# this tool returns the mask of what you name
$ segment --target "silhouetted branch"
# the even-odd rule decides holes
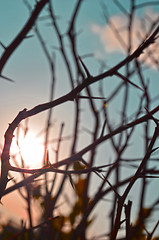
[[[33,26],[39,14],[47,3],[50,1],[48,0],[42,0],[38,1],[29,19],[23,28],[15,38],[10,44],[10,45],[6,47],[4,52],[0,60],[0,74],[2,74],[2,71],[6,63],[11,56],[12,54],[20,44],[25,38],[26,36]]]

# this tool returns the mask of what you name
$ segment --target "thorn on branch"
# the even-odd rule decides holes
[[[133,86],[137,88],[143,92],[144,92],[144,90],[136,84],[131,81],[126,77],[122,75],[122,74],[117,71],[116,71],[115,75],[116,75],[126,82],[127,82]]]
[[[45,166],[50,166],[51,164],[49,158],[49,153],[48,148],[46,152]]]
[[[151,153],[152,153],[159,149],[159,147],[157,147],[153,149],[152,148]]]
[[[9,182],[14,179],[14,177],[10,177],[12,178],[8,179],[8,183]]]
[[[120,221],[120,225],[122,225],[125,221],[126,223],[126,219],[122,219],[124,220]]]
[[[89,167],[88,163],[82,158],[80,160],[85,166]]]
[[[15,82],[15,81],[5,76],[1,75],[0,74],[0,78],[2,78],[6,80],[11,82]]]
[[[6,49],[6,47],[1,41],[0,44],[5,51]]]
[[[74,191],[75,189],[75,187],[71,174],[68,174],[69,179],[72,187],[73,189]]]
[[[89,71],[84,63],[80,57],[79,55],[78,57],[86,73],[88,79],[89,78],[91,77],[91,75]]]

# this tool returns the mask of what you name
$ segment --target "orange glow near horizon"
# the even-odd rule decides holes
[[[14,137],[12,142],[11,149],[11,155],[15,155],[17,156],[16,159],[18,162],[19,164],[20,155],[21,155],[24,161],[25,167],[34,168],[40,167],[42,166],[42,162],[44,151],[44,147],[40,141],[41,139],[35,137],[33,133],[30,130],[26,135],[25,137],[20,134],[19,133],[18,142],[18,146],[17,143],[17,137]]]

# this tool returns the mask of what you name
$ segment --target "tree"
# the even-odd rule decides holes
[[[157,16],[152,17],[145,15],[143,19],[139,19],[137,11],[149,6],[159,6],[158,1],[141,3],[136,0],[129,1],[129,11],[119,2],[114,0],[113,4],[121,11],[116,20],[109,15],[109,3],[100,6],[103,11],[103,18],[106,23],[106,29],[96,24],[92,25],[92,31],[100,36],[102,41],[107,41],[108,46],[107,53],[110,58],[109,50],[115,46],[121,53],[116,57],[121,59],[108,68],[107,57],[98,58],[94,53],[83,52],[83,44],[91,44],[90,37],[87,43],[87,37],[80,36],[85,34],[80,32],[80,26],[85,20],[81,13],[87,4],[99,6],[98,1],[89,2],[80,0],[67,5],[62,1],[61,7],[72,8],[69,23],[63,21],[56,11],[58,1],[44,0],[37,1],[35,5],[25,0],[24,4],[29,11],[29,17],[25,25],[7,47],[1,42],[3,49],[0,61],[0,77],[13,82],[11,77],[4,76],[3,72],[8,60],[14,58],[13,53],[26,41],[38,41],[43,52],[49,68],[49,75],[51,82],[49,101],[45,103],[39,104],[29,110],[25,108],[21,110],[9,125],[5,133],[5,140],[1,156],[1,166],[0,195],[2,199],[16,189],[27,205],[28,223],[23,221],[21,227],[15,227],[10,223],[2,226],[1,239],[22,239],[88,239],[88,233],[91,237],[91,226],[95,226],[97,219],[105,223],[105,229],[100,233],[96,231],[95,239],[153,239],[159,224],[158,216],[155,215],[159,201],[158,193],[152,196],[151,202],[147,200],[147,192],[151,191],[152,185],[158,177],[159,171],[157,167],[158,157],[154,157],[158,149],[157,139],[158,141],[159,125],[157,117],[159,106],[155,106],[159,96],[152,96],[151,83],[153,79],[146,79],[154,74],[158,66],[158,37],[159,29]],[[26,137],[29,131],[28,120],[42,112],[46,112],[46,122],[43,121],[44,137],[44,150],[42,167],[33,169],[27,168],[21,150],[18,155],[11,154],[11,146],[15,133],[17,144],[20,150],[20,132]],[[32,212],[35,202],[39,204],[40,212],[39,223],[34,224]],[[65,114],[55,122],[56,109],[60,107]],[[149,230],[147,223],[153,215],[155,219]],[[59,83],[61,93],[64,92],[60,98],[56,90]],[[116,42],[111,44],[112,39],[108,40],[110,31]],[[20,181],[14,178],[14,173],[19,173]],[[103,206],[99,213],[96,209],[101,203]],[[52,131],[56,136],[52,141]],[[102,210],[106,216],[102,218]],[[134,212],[137,217],[132,219]],[[64,85],[66,80],[70,84]],[[60,130],[57,135],[57,126]],[[132,198],[133,188],[135,192]],[[135,213],[134,206],[137,210]]]

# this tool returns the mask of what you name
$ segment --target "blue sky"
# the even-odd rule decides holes
[[[3,70],[3,75],[13,79],[16,82],[12,83],[0,78],[0,114],[1,118],[0,125],[0,143],[3,143],[3,136],[8,125],[18,113],[21,110],[25,107],[29,109],[40,103],[49,101],[50,77],[49,66],[33,30],[29,33],[34,35],[34,37],[24,40],[11,57]],[[98,0],[84,0],[78,16],[77,28],[80,32],[78,43],[78,50],[80,55],[91,53],[95,53],[96,59],[86,59],[85,62],[93,75],[98,74],[100,65],[97,60],[101,58],[105,60],[109,67],[116,64],[125,57],[123,53],[120,49],[117,54],[113,49],[110,53],[103,44],[103,39],[106,23],[103,17],[103,12],[102,3],[107,4],[108,11],[111,18],[115,15],[119,16],[122,13],[112,1],[101,1],[100,5]],[[29,16],[28,10],[22,1],[16,0],[1,0],[0,5],[0,41],[6,46],[10,44],[16,35],[24,25]],[[66,1],[60,0],[55,2],[55,11],[59,18],[58,23],[64,34],[67,29],[68,23],[75,5],[75,1],[71,0]],[[56,53],[56,72],[57,80],[55,96],[56,98],[61,96],[70,90],[70,85],[68,81],[67,73],[65,69],[61,67],[62,60],[58,53]],[[63,120],[67,120],[65,134],[69,134],[72,119],[70,114],[74,107],[69,103],[54,110],[55,118],[54,120],[57,124],[57,132],[55,129],[55,134],[57,134],[59,127]],[[44,33],[47,46],[52,52],[55,51],[53,47],[58,46],[57,40],[50,28],[46,25],[47,21],[39,22],[43,33]],[[151,68],[145,72],[150,80],[151,93],[154,97],[158,92],[159,87],[158,76],[158,71]],[[44,129],[41,123],[45,123],[46,115],[43,113],[38,116],[33,117],[30,121],[30,127],[35,135]],[[141,9],[137,10],[137,19],[143,16],[144,12],[159,14],[159,6],[152,6],[151,8]],[[135,107],[134,94],[139,101],[140,95],[140,91],[135,91],[132,86],[131,90],[130,111],[131,113]],[[104,85],[106,98],[109,94],[109,89],[113,88],[116,83],[116,79],[109,78]],[[118,114],[118,110],[120,106],[120,99],[121,95],[119,95],[118,106],[115,101],[112,103],[113,113],[113,118],[116,126],[116,121]],[[129,9],[130,1],[125,0],[121,2],[125,8]],[[91,120],[91,116],[88,116],[86,110],[84,114],[87,125]],[[81,147],[89,142],[89,137],[83,142],[81,142]],[[97,94],[98,83],[92,90]],[[44,16],[48,13],[44,10],[40,16]],[[96,33],[92,30],[94,25],[98,31]],[[0,55],[4,51],[0,46]],[[141,0],[135,2],[141,3],[146,1]],[[71,110],[68,115],[68,108]],[[29,1],[34,6],[33,1]],[[64,152],[61,157],[65,156]]]

